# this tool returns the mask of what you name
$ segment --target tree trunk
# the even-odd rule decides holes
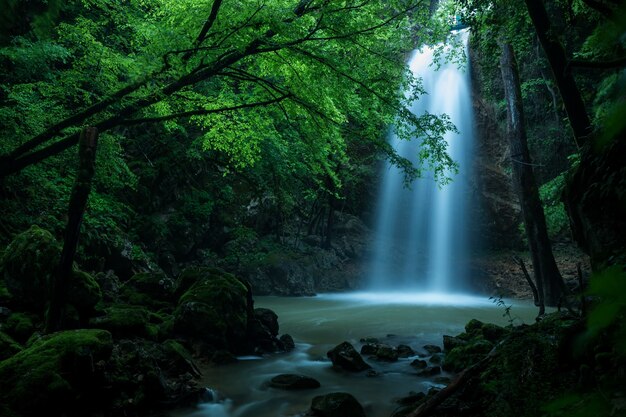
[[[514,183],[521,205],[539,296],[539,303],[551,306],[556,306],[564,289],[563,281],[554,259],[550,242],[548,237],[544,214],[539,196],[528,149],[518,70],[511,44],[502,44],[501,70],[507,105],[507,134],[510,143]]]
[[[592,132],[591,127],[591,122],[585,108],[579,89],[571,72],[564,48],[559,42],[556,37],[542,0],[525,0],[526,5],[540,42],[549,62],[566,111],[576,142],[579,148],[587,142]]]
[[[64,245],[62,250],[61,259],[52,283],[52,292],[46,320],[46,332],[50,333],[61,329],[67,289],[72,270],[74,258],[78,242],[83,215],[91,188],[91,184],[94,173],[95,163],[95,155],[98,137],[98,130],[92,126],[82,130],[79,143],[79,163],[78,172],[69,203],[68,218],[64,238]]]

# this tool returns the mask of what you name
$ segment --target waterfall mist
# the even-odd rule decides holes
[[[416,291],[446,293],[464,291],[467,276],[468,230],[469,217],[471,164],[474,145],[474,133],[470,75],[468,68],[459,68],[458,63],[445,63],[438,70],[432,65],[434,49],[426,46],[414,52],[409,62],[410,68],[414,75],[422,79],[425,93],[414,104],[410,111],[419,116],[426,111],[433,114],[448,114],[460,133],[448,132],[445,138],[448,144],[448,153],[459,165],[459,173],[452,176],[453,182],[443,186],[438,186],[431,172],[426,172],[408,187],[404,187],[402,170],[388,164],[384,168],[376,209],[375,240],[369,272],[370,289],[378,291]],[[391,135],[390,142],[400,155],[416,163],[419,150],[419,138],[408,141],[398,139],[395,135]],[[468,30],[457,32],[467,53]]]

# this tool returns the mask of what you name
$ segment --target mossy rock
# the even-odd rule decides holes
[[[10,315],[3,327],[3,331],[4,331],[15,339],[20,342],[26,342],[35,331],[39,323],[39,319],[36,315],[29,313],[16,312]]]
[[[81,317],[88,316],[92,314],[96,305],[102,300],[102,294],[99,286],[95,279],[89,274],[83,271],[73,270],[70,281],[66,301],[75,307]]]
[[[13,297],[12,295],[7,288],[5,283],[3,279],[0,279],[0,305],[5,305],[11,303]]]
[[[0,361],[7,359],[21,351],[22,347],[12,338],[4,332],[0,332]]]
[[[26,231],[16,236],[14,240],[10,243],[0,260],[0,276],[4,282],[8,291],[13,295],[13,301],[29,311],[43,312],[48,290],[48,285],[51,275],[58,263],[60,258],[61,248],[51,233],[35,225]]]
[[[208,277],[215,275],[223,275],[225,272],[217,268],[205,267],[189,267],[181,272],[176,281],[174,295],[178,299],[196,283]]]
[[[174,292],[175,282],[162,273],[157,273],[145,272],[136,274],[126,282],[120,292],[120,297],[130,304],[142,305],[157,309],[162,308],[166,308],[172,305],[174,301]]]
[[[205,342],[216,348],[224,348],[236,351],[242,348],[246,338],[248,311],[246,286],[234,276],[218,269],[212,269],[206,268],[204,276],[190,286],[188,290],[181,295],[178,305],[174,313],[174,331],[183,336]],[[179,278],[179,289],[187,285],[187,281],[181,282]]]
[[[443,367],[446,371],[458,372],[476,363],[485,357],[493,348],[493,343],[483,339],[476,339],[466,344],[455,347],[446,353],[444,360]]]
[[[91,327],[108,330],[117,338],[124,338],[145,337],[151,339],[157,339],[159,331],[158,326],[161,322],[161,318],[157,315],[140,306],[124,305],[114,305],[104,309],[105,315],[92,318],[90,322]]]
[[[109,358],[113,348],[111,334],[107,331],[90,329],[59,332],[42,338],[29,347],[0,363],[0,402],[5,404],[18,415],[29,416],[43,413],[48,416],[77,415],[86,407],[94,406],[103,385],[102,375],[93,364]]]

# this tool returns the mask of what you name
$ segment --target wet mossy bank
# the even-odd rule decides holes
[[[427,396],[408,397],[402,400],[402,405],[392,417],[467,417],[544,416],[548,417],[567,416],[626,416],[626,397],[623,388],[626,384],[626,359],[614,348],[610,332],[595,338],[590,338],[584,321],[577,315],[566,312],[556,312],[545,316],[535,324],[504,328],[471,320],[465,327],[466,331],[456,336],[443,336],[444,352],[443,369],[457,374],[450,384],[441,391],[433,389]]]
[[[52,275],[61,248],[49,232],[34,226],[14,239],[0,259],[0,405],[0,416],[23,417],[44,413],[49,416],[144,415],[199,401],[204,389],[195,383],[201,372],[196,362],[220,362],[236,360],[235,355],[272,352],[291,348],[288,335],[278,339],[278,323],[276,315],[267,309],[255,309],[250,287],[246,282],[217,268],[198,267],[184,270],[175,280],[161,273],[140,273],[123,282],[113,272],[92,274],[75,269],[71,278],[63,320],[63,331],[45,335],[45,320]]]

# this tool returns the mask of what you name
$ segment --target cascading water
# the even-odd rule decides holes
[[[417,117],[425,112],[433,114],[448,114],[460,133],[450,132],[446,134],[449,155],[459,164],[459,172],[450,184],[441,187],[437,185],[431,173],[423,173],[423,177],[413,182],[408,188],[403,185],[404,177],[401,170],[391,165],[386,165],[381,184],[377,209],[376,237],[370,271],[370,289],[378,291],[405,291],[410,290],[438,293],[458,292],[463,290],[467,274],[468,226],[471,162],[474,138],[473,116],[471,96],[471,83],[469,72],[455,63],[448,63],[437,69],[432,65],[434,50],[429,46],[413,53],[409,62],[410,68],[415,76],[422,79],[424,90],[428,93],[421,96],[410,109]],[[416,164],[419,150],[419,138],[410,141],[400,140],[393,134],[389,140],[399,154]],[[467,53],[468,30],[457,32]]]

